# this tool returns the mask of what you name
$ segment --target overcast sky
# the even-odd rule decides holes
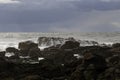
[[[107,32],[120,31],[120,0],[0,0],[0,32]]]

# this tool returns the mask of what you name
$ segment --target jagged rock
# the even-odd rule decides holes
[[[80,45],[80,43],[76,41],[66,41],[65,44],[64,43],[61,47],[61,49],[71,49],[78,48]]]
[[[85,80],[83,70],[82,72],[82,68],[80,69],[81,68],[77,68],[71,75],[69,80]]]
[[[103,57],[99,55],[94,54],[94,52],[92,52],[94,49],[90,50],[89,50],[85,52],[84,53],[84,58],[83,65],[77,68],[75,72],[75,73],[72,74],[77,75],[85,75],[81,77],[85,78],[85,80],[96,80],[96,77],[97,79],[100,74],[101,73],[102,73],[106,70],[107,66],[107,64],[104,57]],[[83,79],[79,78],[80,77],[78,76],[77,76],[77,80],[78,78],[81,80]],[[76,71],[78,72],[80,73],[76,73]]]
[[[83,73],[83,67],[81,67],[81,65],[83,61],[84,58],[80,58],[78,59],[73,55],[76,54],[82,56],[82,52],[83,53],[86,51],[90,51],[91,53],[103,56],[106,59],[108,59],[108,62],[105,64],[108,65],[106,70],[102,75],[100,73],[98,80],[113,80],[113,76],[116,80],[119,80],[120,78],[119,76],[120,72],[119,52],[117,52],[117,56],[118,54],[117,58],[114,53],[116,51],[120,51],[118,46],[113,47],[103,46],[95,45],[97,46],[80,46],[80,44],[84,44],[85,43],[79,42],[81,43],[77,42],[74,38],[70,38],[66,40],[65,39],[66,43],[61,45],[61,43],[58,45],[57,46],[55,42],[55,47],[54,45],[45,49],[42,51],[39,49],[37,44],[33,42],[29,41],[21,42],[19,43],[19,47],[21,55],[23,55],[25,54],[31,58],[30,60],[31,60],[32,61],[36,60],[40,56],[41,56],[45,59],[38,61],[38,63],[37,64],[33,64],[29,63],[23,63],[23,61],[19,62],[19,59],[15,59],[18,58],[13,56],[12,57],[8,59],[9,58],[4,57],[4,52],[1,52],[0,63],[0,79],[2,80],[6,79],[20,80],[58,80],[84,80],[83,75],[87,77],[85,78],[88,80],[90,80],[91,76],[93,76],[91,71],[88,70],[90,69],[94,69],[94,66],[89,66],[85,73]],[[6,52],[17,52],[14,47],[10,47],[6,49]],[[47,39],[45,39],[46,37],[39,40],[43,40],[44,38],[45,40],[45,44],[50,45],[53,43],[47,43],[47,40],[54,40],[53,38]],[[101,63],[97,60],[96,59],[93,63],[98,62],[98,65],[96,66],[101,66]],[[85,44],[90,44],[88,40]],[[93,42],[92,44],[96,44],[98,43]],[[42,45],[42,42],[39,44]],[[109,64],[113,63],[110,66]],[[35,60],[32,60],[31,59],[34,59]],[[64,38],[63,41],[64,42]],[[91,62],[89,63],[91,64]],[[114,76],[112,75],[116,75]],[[15,60],[17,61],[14,61]]]
[[[119,69],[120,66],[116,65],[118,66],[114,65],[114,66],[107,68],[105,72],[101,75],[98,77],[102,79],[97,79],[100,80],[119,80],[120,78],[120,67]]]
[[[109,58],[109,63],[111,63],[113,65],[119,64],[120,60],[120,56],[116,55],[113,56]]]
[[[0,68],[0,78],[12,75],[12,71],[10,75],[10,72],[13,67],[14,69],[12,62],[11,64],[9,60],[8,62],[5,58],[1,57],[0,58],[0,65],[1,63]]]
[[[24,42],[20,42],[18,46],[18,47],[20,50],[21,55],[24,56],[28,56],[28,54],[30,50],[30,49],[35,48],[39,49],[38,48],[38,44],[35,43],[31,41],[26,41]]]
[[[5,57],[5,53],[7,53],[5,51],[1,51],[0,53],[0,57]]]
[[[7,49],[6,47],[6,52],[12,53],[16,53],[20,51],[19,50],[13,47],[8,47]]]
[[[38,41],[39,46],[55,46],[59,44],[62,45],[67,41],[74,41],[72,42],[78,41],[80,44],[80,46],[95,46],[99,45],[99,43],[95,41],[81,40],[74,39],[73,37],[66,38],[56,37],[40,37],[39,36]]]
[[[58,50],[59,49],[61,45],[59,44],[55,46],[51,46],[47,48],[44,48],[44,51],[54,50]]]
[[[98,42],[94,41],[82,40],[78,40],[78,41],[80,44],[80,46],[98,46],[100,44]]]
[[[33,59],[37,60],[38,58],[38,57],[42,56],[40,50],[41,49],[34,47],[36,48],[31,48],[28,53],[28,57],[29,55],[31,59]]]
[[[76,54],[72,51],[68,51],[59,49],[51,49],[49,50],[48,48],[48,51],[46,50],[42,52],[43,55],[45,59],[47,59],[51,61],[53,61],[53,63],[58,64],[63,64],[70,63],[75,60],[78,59],[73,55]]]
[[[115,43],[111,46],[114,48],[120,47],[120,43]]]
[[[19,58],[19,50],[13,47],[10,47],[6,48],[6,52],[5,55],[6,57],[17,58],[15,59]]]
[[[7,62],[3,57],[0,57],[0,65],[1,63],[0,67],[0,71],[1,73],[3,69],[4,71],[5,66],[6,68]]]
[[[37,46],[39,45],[31,41],[26,41],[24,42],[20,42],[18,46],[19,49],[22,50],[28,50],[35,47],[39,47]]]
[[[39,36],[38,41],[39,46],[56,46],[58,44],[62,44],[66,41],[65,40],[64,38],[54,37],[40,37]]]
[[[82,52],[83,50],[82,54],[83,53],[87,52],[85,51],[90,52],[94,54],[100,55],[106,58],[112,56],[114,54],[110,53],[112,52],[108,50],[112,49],[110,47],[106,47],[105,45],[105,47],[97,46],[85,46],[87,47],[83,47]]]

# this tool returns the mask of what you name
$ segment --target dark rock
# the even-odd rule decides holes
[[[120,43],[115,43],[111,46],[114,48],[120,47]]]
[[[97,74],[94,72],[96,69],[101,72],[104,67],[105,69],[105,71],[99,75],[98,76],[98,80],[115,80],[113,79],[119,80],[120,78],[120,57],[119,52],[120,50],[119,45],[110,47],[106,46],[98,46],[100,45],[92,46],[80,46],[80,43],[78,42],[73,38],[70,38],[64,41],[67,41],[61,47],[61,44],[57,46],[56,44],[43,50],[44,51],[40,51],[37,44],[33,42],[30,41],[22,42],[19,43],[19,47],[20,51],[12,47],[7,48],[6,51],[7,52],[11,53],[20,52],[23,57],[23,55],[30,56],[31,59],[28,59],[28,61],[34,61],[38,59],[38,57],[42,57],[45,59],[38,61],[40,63],[35,64],[27,63],[27,61],[25,58],[24,62],[25,60],[24,64],[22,59],[20,59],[20,63],[18,58],[17,60],[16,58],[18,57],[13,56],[10,58],[3,57],[5,52],[1,52],[0,56],[0,80],[43,80],[85,80],[93,80],[94,75],[92,74]],[[82,66],[83,62],[85,63],[87,61],[83,60],[86,58],[81,58],[77,59],[74,55],[75,54],[77,54],[81,56],[87,52],[89,52],[95,55],[98,55],[102,57],[103,58],[96,57],[95,59],[95,57],[90,60],[89,59],[87,64],[89,64],[87,68],[85,69],[86,68]],[[46,42],[50,40],[56,41],[55,40],[54,38],[46,39],[44,37],[40,39],[40,41],[45,39],[45,44],[50,45],[53,43]],[[41,45],[44,43],[42,42],[38,43]],[[106,64],[105,59],[109,61]],[[92,42],[95,44],[98,44],[94,42]],[[98,69],[101,67],[102,67],[102,69]],[[104,62],[102,62],[103,60],[104,58]],[[92,43],[87,42],[90,44]]]
[[[30,49],[31,51],[33,47],[33,49],[36,48],[38,49],[38,44],[35,43],[31,41],[26,41],[24,42],[20,42],[18,47],[20,50],[21,55],[24,56],[28,56],[28,55],[30,51]]]
[[[28,50],[35,47],[39,47],[37,46],[39,45],[31,41],[26,41],[24,42],[20,42],[18,46],[19,49],[22,50]]]
[[[113,56],[109,58],[109,63],[112,63],[110,64],[115,65],[119,63],[120,61],[120,56],[116,55]]]
[[[0,57],[5,57],[5,53],[7,53],[5,51],[1,51],[0,53]]]
[[[80,43],[80,46],[95,46],[99,45],[99,43],[95,41],[81,40],[77,40],[72,37],[67,38],[55,37],[40,37],[39,36],[38,41],[39,46],[55,46],[59,44],[62,45],[67,41],[74,41],[72,42],[77,41]]]
[[[40,37],[39,36],[38,41],[39,46],[56,46],[58,44],[62,44],[66,41],[65,40],[64,38],[54,37]]]
[[[70,63],[76,59],[78,59],[74,56],[75,52],[74,52],[70,50],[71,51],[67,50],[65,50],[54,48],[56,49],[48,49],[44,51],[42,51],[42,54],[44,58],[49,60],[53,61],[53,63],[57,64],[61,64]]]
[[[55,46],[51,46],[49,47],[44,49],[44,51],[56,50],[58,50],[59,49],[61,45],[59,44]]]
[[[19,52],[20,54],[19,50],[13,47],[10,47],[6,48],[6,54],[9,53],[10,54],[15,54],[10,56],[10,57],[16,59],[20,58],[19,57]],[[6,55],[6,57],[7,57],[7,56]]]
[[[28,53],[28,57],[29,55],[31,59],[39,59],[37,58],[42,56],[40,50],[41,49],[34,47],[36,48],[31,48]]]
[[[98,42],[94,41],[82,40],[78,40],[78,41],[80,44],[80,46],[98,46],[100,44]]]
[[[29,75],[27,76],[23,79],[19,79],[22,80],[41,80],[40,76],[38,75]]]
[[[78,48],[80,45],[80,43],[76,41],[66,41],[65,44],[64,43],[61,47],[61,49],[71,49]]]
[[[55,37],[40,37],[39,36],[38,41],[39,46],[55,46],[64,44],[66,41],[77,41],[72,37],[67,38]]]
[[[106,62],[104,57],[96,54],[94,54],[93,50],[95,49],[91,49],[89,50],[85,52],[84,52],[83,56],[84,54],[84,59],[82,60],[84,60],[81,66],[80,64],[79,67],[76,68],[75,73],[74,71],[71,77],[71,80],[78,80],[76,79],[80,80],[78,79],[83,80],[96,80],[100,74],[104,72],[107,68],[107,62]],[[79,76],[76,76],[77,75]]]
[[[112,49],[110,47],[106,47],[96,46],[85,46],[87,47],[83,47],[82,51],[84,52],[82,52],[83,54],[87,52],[92,52],[90,53],[100,55],[107,58],[108,57],[112,56],[112,53],[108,50]]]
[[[13,47],[8,47],[7,49],[6,47],[6,52],[12,53],[16,53],[20,51],[19,50]]]
[[[0,72],[2,72],[7,66],[7,61],[2,57],[0,57],[0,65],[1,63],[0,68]]]

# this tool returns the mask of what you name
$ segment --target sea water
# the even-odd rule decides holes
[[[30,40],[37,43],[38,38],[41,37],[59,37],[64,38],[73,37],[78,40],[86,40],[90,41],[88,40],[96,41],[102,44],[103,43],[108,44],[119,43],[120,41],[120,32],[87,32],[71,33],[63,33],[59,32],[45,33],[40,32],[34,33],[36,32],[32,33],[12,33],[6,32],[8,33],[0,33],[0,51],[4,51],[7,47],[13,47],[18,48],[18,46],[19,42],[24,41]],[[42,46],[41,48],[43,49],[44,47]]]

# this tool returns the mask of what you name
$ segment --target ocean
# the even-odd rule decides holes
[[[24,33],[20,32],[22,33],[16,33],[8,32],[6,33],[0,33],[0,51],[4,51],[7,47],[14,47],[18,48],[18,43],[22,41],[26,41],[29,40],[33,41],[37,43],[38,36],[39,37],[59,37],[64,38],[73,37],[78,40],[88,40],[88,41],[90,40],[99,42],[100,44],[104,43],[107,44],[120,43],[120,32],[87,32],[71,33],[62,33],[58,32],[46,33],[38,32],[40,33],[36,32],[38,33],[34,32],[30,33]]]

